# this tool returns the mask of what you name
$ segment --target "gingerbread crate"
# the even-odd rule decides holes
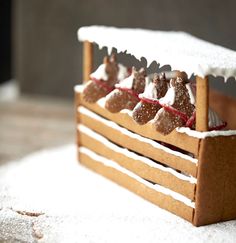
[[[110,27],[94,26],[80,28],[78,34],[80,40],[84,42],[84,64],[83,68],[84,74],[84,81],[88,80],[93,68],[93,42],[102,47],[107,47],[110,52],[113,47],[119,52],[125,52],[133,55],[138,59],[145,57],[149,65],[153,60],[163,65],[169,64],[172,69],[184,70],[189,75],[196,74],[196,131],[185,127],[177,128],[167,135],[163,135],[155,130],[150,122],[144,125],[140,125],[135,122],[128,112],[111,113],[104,108],[104,98],[93,104],[83,101],[81,94],[83,90],[83,85],[76,85],[75,92],[77,119],[77,138],[79,162],[84,165],[159,206],[187,220],[196,226],[209,224],[236,218],[236,129],[236,117],[234,113],[236,104],[234,100],[216,92],[209,91],[208,75],[222,76],[226,79],[232,76],[236,77],[236,52],[209,43],[182,32],[173,32],[153,31],[137,29],[121,29]],[[208,131],[208,112],[209,102],[222,118],[228,122],[227,130],[221,131]]]

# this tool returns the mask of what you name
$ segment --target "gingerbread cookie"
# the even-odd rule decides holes
[[[118,84],[114,85],[116,89],[111,92],[106,98],[105,108],[109,110],[110,112],[115,113],[119,112],[123,109],[127,109],[132,110],[139,101],[139,99],[138,95],[143,92],[145,87],[145,82],[146,72],[142,67],[138,72],[133,66],[132,73],[128,78],[127,78],[122,81]]]
[[[154,119],[154,126],[157,131],[165,135],[169,134],[173,130],[177,127],[185,126],[186,124],[194,122],[194,118],[195,106],[193,103],[193,101],[188,89],[186,86],[186,82],[181,78],[177,76],[177,79],[171,79],[170,83],[170,87],[165,96],[159,100],[160,104],[163,106],[157,113]]]
[[[145,91],[144,93],[139,95],[140,99],[141,99],[134,109],[133,113],[133,117],[136,122],[141,125],[145,124],[149,121],[153,119],[158,111],[162,106],[159,103],[159,99],[163,97],[166,93],[168,88],[170,79],[180,77],[184,80],[187,80],[187,73],[176,70],[173,70],[175,71],[168,71],[157,74],[154,74],[154,77],[152,81],[147,85],[146,86]]]
[[[111,57],[106,56],[105,58],[104,56],[103,64],[99,66],[97,70],[93,73],[90,76],[91,80],[87,82],[84,88],[83,92],[83,96],[82,96],[84,100],[90,103],[94,103],[101,98],[105,96],[113,90],[116,83],[128,76],[128,72],[127,68],[122,65],[117,63],[115,55],[111,55]]]
[[[146,85],[144,93],[139,95],[140,101],[135,107],[132,114],[133,118],[137,123],[141,125],[145,124],[149,121],[154,118],[157,112],[161,107],[161,106],[158,101],[158,100],[166,94],[168,87],[168,82],[166,78],[165,77],[165,73],[160,73],[162,74],[154,74],[154,77],[151,82],[150,82]]]

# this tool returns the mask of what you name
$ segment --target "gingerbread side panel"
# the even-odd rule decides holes
[[[236,219],[236,136],[232,136],[227,142],[227,143],[222,142],[221,146],[226,146],[228,151],[224,154],[228,156],[225,156],[229,158],[225,159],[225,163],[229,164],[226,168],[226,178],[224,190],[224,208],[222,218],[223,220],[227,220]]]
[[[116,161],[120,165],[125,168],[133,172],[143,178],[154,183],[164,186],[168,188],[185,196],[193,201],[194,199],[195,184],[191,181],[190,177],[181,174],[170,168],[168,169],[162,165],[156,166],[155,162],[153,162],[142,156],[134,154],[133,152],[127,151],[127,149],[121,148],[97,134],[93,132],[89,135],[86,133],[86,129],[81,129],[84,127],[81,127],[80,134],[80,145],[86,147],[98,154],[112,160]],[[99,139],[95,139],[96,136]]]
[[[129,149],[152,159],[163,163],[171,167],[179,170],[195,177],[196,177],[197,169],[196,162],[192,162],[193,158],[189,157],[189,159],[185,159],[172,153],[167,152],[164,150],[158,148],[155,144],[158,144],[153,141],[144,142],[142,138],[129,131],[128,130],[117,125],[113,126],[109,126],[101,120],[104,118],[95,119],[92,117],[83,113],[80,113],[80,122],[91,129],[105,137],[111,141],[121,146]]]
[[[200,145],[200,153],[198,171],[196,194],[196,208],[194,218],[194,225],[199,226],[236,218],[236,182],[235,178],[236,174],[236,136],[230,136],[226,137],[221,136],[215,137],[203,139]]]
[[[138,195],[155,204],[191,222],[193,213],[193,208],[180,201],[175,199],[170,196],[157,191],[138,180],[121,171],[117,167],[113,167],[106,165],[102,162],[92,157],[83,151],[81,149],[79,155],[80,159],[80,162],[87,167],[111,180],[133,192]],[[106,160],[103,156],[102,159],[104,161]]]

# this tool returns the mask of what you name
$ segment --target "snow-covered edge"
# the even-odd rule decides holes
[[[186,127],[178,127],[180,128],[176,128],[176,131],[180,133],[184,133],[190,136],[195,137],[201,139],[203,139],[209,137],[225,136],[229,136],[236,135],[236,130],[228,130],[214,131],[202,132],[196,131]]]

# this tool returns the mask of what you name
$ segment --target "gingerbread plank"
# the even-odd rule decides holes
[[[141,154],[154,160],[165,164],[171,167],[181,171],[189,175],[196,177],[197,173],[197,162],[198,160],[180,152],[175,151],[147,138],[145,138],[137,134],[133,133],[126,129],[121,127],[113,122],[105,119],[90,111],[83,107],[80,107],[80,123],[90,128],[96,132],[102,135],[111,141],[121,146]]]
[[[115,182],[147,200],[157,205],[162,208],[167,210],[191,222],[192,222],[192,218],[194,209],[194,203],[184,197],[170,191],[160,186],[152,184],[134,175],[133,173],[129,172],[117,164],[110,160],[108,160],[104,157],[100,156],[89,150],[84,147],[80,147],[79,153],[79,157],[80,163],[100,174]]]
[[[184,175],[171,168],[167,168],[160,164],[158,164],[151,160],[128,150],[124,148],[120,147],[88,128],[83,125],[79,125],[80,141],[80,145],[88,148],[98,154],[112,160],[116,161],[120,165],[125,168],[133,172],[139,176],[151,182],[159,184],[168,188],[183,195],[192,200],[194,200],[195,188],[196,184],[196,179],[192,177]]]

